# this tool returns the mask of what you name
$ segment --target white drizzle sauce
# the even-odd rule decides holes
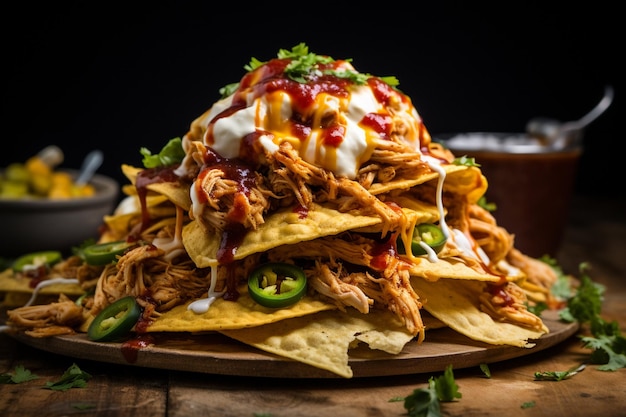
[[[35,301],[41,290],[46,287],[57,284],[74,284],[79,285],[78,279],[62,278],[53,278],[48,280],[40,281],[33,290],[30,299],[22,307],[27,307],[32,305]],[[0,328],[0,333],[4,332],[9,330],[10,326],[6,325],[2,325]]]
[[[24,306],[24,307],[32,305],[37,297],[41,289],[48,286],[56,284],[79,284],[78,279],[62,278],[54,278],[52,279],[44,280],[38,283],[34,289],[32,294],[28,302]]]
[[[188,310],[192,311],[197,314],[206,313],[211,305],[215,300],[223,295],[225,291],[220,292],[216,292],[215,288],[217,280],[217,266],[211,266],[211,282],[207,297],[205,298],[198,299],[193,302],[188,306]]]

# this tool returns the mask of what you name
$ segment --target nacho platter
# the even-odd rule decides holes
[[[194,335],[175,333],[155,334],[155,344],[144,348],[124,348],[122,343],[100,343],[89,341],[85,334],[57,336],[49,338],[33,338],[22,333],[8,334],[22,343],[38,349],[75,358],[131,366],[210,374],[278,378],[340,378],[336,374],[259,350],[217,333]],[[371,349],[364,345],[351,350],[349,363],[356,377],[373,377],[438,372],[443,371],[449,363],[456,369],[468,368],[482,364],[494,363],[534,354],[563,342],[578,331],[578,324],[561,322],[558,318],[558,312],[552,311],[544,313],[544,321],[551,331],[537,340],[533,348],[527,349],[510,346],[497,346],[474,341],[448,328],[443,328],[430,331],[427,340],[420,345],[414,342],[408,343],[400,354],[394,355]]]
[[[65,295],[45,305],[26,305],[8,311],[8,325],[33,337],[20,340],[56,353],[102,361],[221,374],[312,377],[333,375],[346,377],[428,372],[449,364],[464,367],[526,355],[559,342],[576,330],[540,318],[532,307],[541,305],[554,310],[563,307],[564,299],[551,292],[560,275],[550,263],[528,257],[515,248],[514,235],[499,225],[482,198],[489,184],[476,163],[433,142],[410,98],[397,89],[396,77],[378,77],[356,71],[350,62],[312,53],[302,43],[266,62],[253,58],[240,81],[219,90],[223,97],[192,122],[185,136],[172,139],[156,154],[142,147],[143,167],[121,165],[129,183],[122,188],[126,197],[104,223],[99,241],[50,266],[41,260],[4,277],[10,292],[19,279],[73,280],[82,293],[76,301]],[[425,322],[423,313],[447,326],[440,329]],[[133,328],[139,338],[115,344]]]

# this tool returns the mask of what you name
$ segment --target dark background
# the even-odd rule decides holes
[[[141,165],[141,146],[156,152],[171,138],[185,134],[192,120],[209,108],[219,97],[219,88],[240,79],[252,56],[264,61],[275,57],[279,48],[288,49],[304,41],[313,52],[339,58],[351,58],[358,71],[384,76],[395,75],[400,81],[400,89],[410,96],[433,136],[447,132],[476,131],[521,131],[530,117],[543,116],[564,120],[578,119],[598,103],[608,83],[616,89],[613,105],[585,131],[585,148],[576,183],[577,193],[624,196],[624,166],[619,151],[624,138],[617,120],[624,113],[623,21],[616,7],[589,1],[584,8],[549,8],[542,2],[525,2],[521,6],[414,2],[409,9],[394,2],[345,7],[330,2],[298,4],[225,2],[219,8],[212,2],[158,2],[120,6],[107,2],[71,2],[16,5],[12,11],[3,11],[3,120],[1,166],[24,160],[49,144],[58,144],[67,154],[63,167],[78,168],[84,155],[94,148],[103,149],[106,158],[100,172],[126,183],[119,166],[123,163]]]

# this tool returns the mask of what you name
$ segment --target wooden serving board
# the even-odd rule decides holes
[[[336,374],[259,350],[217,333],[198,334],[180,333],[151,334],[154,338],[154,344],[135,350],[131,358],[125,354],[122,343],[102,343],[89,341],[85,334],[58,336],[47,338],[33,338],[21,333],[11,335],[24,344],[46,351],[71,357],[132,366],[225,375],[288,378],[340,378]],[[537,340],[534,348],[521,348],[510,346],[498,346],[474,341],[448,328],[443,328],[429,331],[424,343],[409,342],[400,354],[394,355],[372,349],[362,344],[351,350],[349,363],[355,377],[389,376],[443,371],[450,364],[455,369],[465,368],[497,362],[532,354],[558,344],[576,333],[579,327],[577,323],[565,323],[559,320],[556,312],[544,312],[542,319],[551,331]]]

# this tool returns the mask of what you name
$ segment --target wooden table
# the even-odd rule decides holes
[[[426,387],[429,377],[441,374],[434,373],[372,378],[334,379],[281,379],[226,376],[145,368],[96,362],[49,353],[23,344],[4,334],[0,334],[0,373],[11,372],[20,364],[41,378],[22,384],[0,384],[0,416],[66,416],[70,415],[191,417],[196,416],[315,416],[328,415],[351,416],[398,416],[407,415],[402,402],[389,402],[391,398],[408,396],[414,389]],[[557,382],[533,380],[535,371],[563,371],[584,362],[591,351],[582,348],[577,337],[573,336],[564,342],[540,352],[490,365],[491,378],[487,378],[478,367],[453,370],[462,398],[458,400],[441,404],[443,416],[556,416],[581,417],[626,415],[626,369],[604,373],[591,364],[581,373],[569,379]],[[592,264],[591,278],[607,287],[603,309],[604,318],[619,321],[622,332],[626,331],[626,200],[600,200],[576,196],[564,244],[558,258],[566,271],[577,272],[579,263],[586,260]],[[92,375],[85,388],[77,388],[62,392],[43,389],[44,381],[55,381],[74,363]],[[534,402],[530,409],[522,406]]]

